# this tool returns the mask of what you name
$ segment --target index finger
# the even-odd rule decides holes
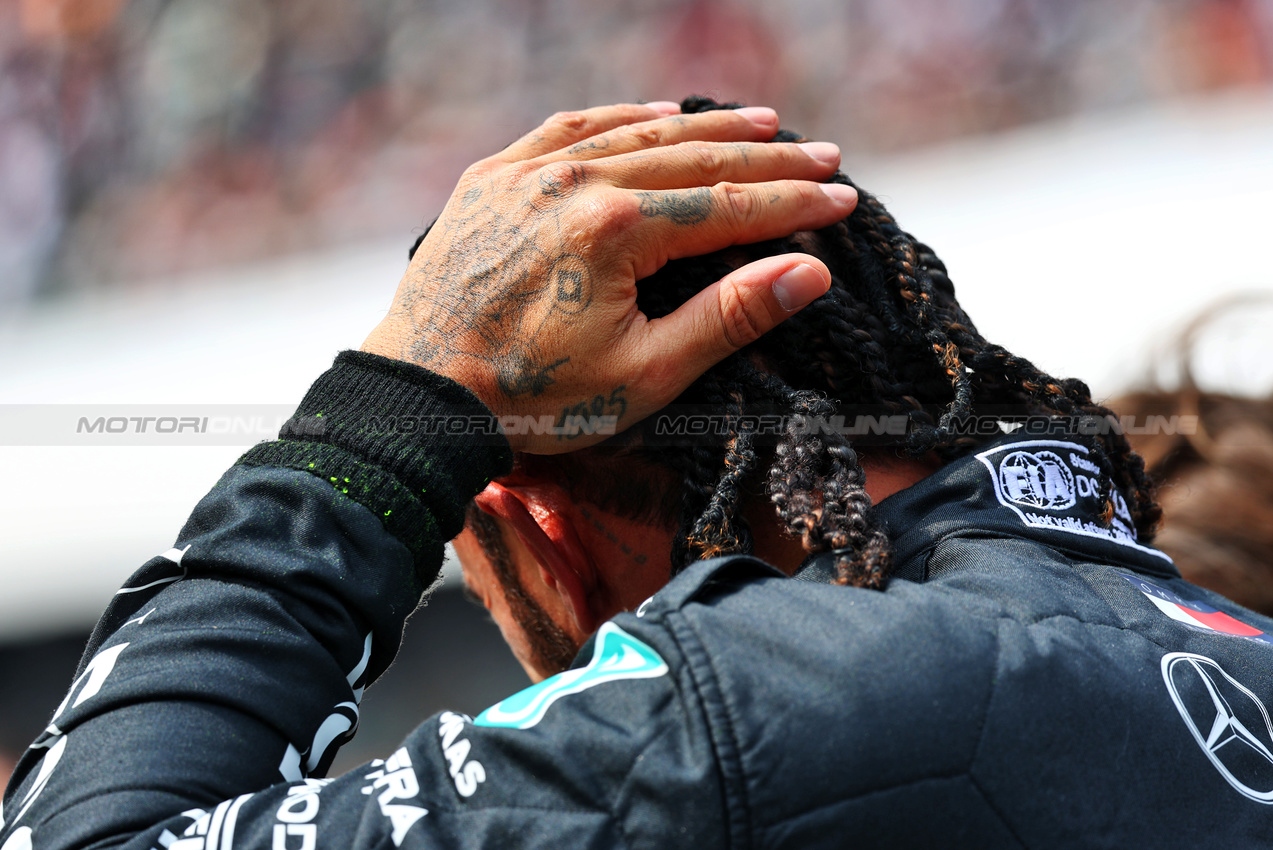
[[[628,124],[639,123],[680,113],[679,104],[661,101],[644,104],[620,104],[598,107],[580,111],[556,112],[537,128],[511,144],[492,158],[509,163],[523,161],[554,152],[588,138]]]

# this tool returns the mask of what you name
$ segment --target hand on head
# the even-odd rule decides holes
[[[834,173],[840,157],[832,144],[769,144],[779,124],[772,110],[759,108],[680,115],[674,104],[612,106],[555,115],[533,132],[466,171],[440,218],[420,245],[385,318],[364,343],[363,350],[414,362],[466,385],[498,416],[615,416],[620,431],[668,403],[709,367],[764,333],[827,290],[830,275],[822,261],[803,253],[769,257],[735,270],[666,317],[650,321],[636,308],[636,284],[669,260],[828,225],[847,216],[857,201],[852,187],[820,183]],[[554,435],[511,431],[513,449],[551,454],[604,439],[604,432],[565,442]]]
[[[509,429],[506,417],[617,416],[613,434],[666,405],[713,365],[756,339],[827,291],[831,275],[822,261],[806,253],[785,253],[740,266],[659,318],[649,319],[637,306],[637,283],[670,261],[830,225],[848,216],[858,199],[852,186],[821,183],[835,174],[840,152],[831,144],[772,143],[779,119],[769,108],[729,109],[682,115],[675,104],[614,106],[557,115],[525,137],[467,170],[443,212],[418,247],[388,315],[363,345],[364,350],[417,363],[466,385],[500,418],[515,451],[556,454],[603,440],[605,432],[568,438]],[[653,594],[669,578],[673,529],[580,502],[559,481],[522,475],[491,484],[479,497],[465,534],[455,541],[469,587],[481,597],[533,678],[561,670],[600,622]]]

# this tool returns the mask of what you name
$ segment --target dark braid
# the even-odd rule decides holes
[[[742,404],[739,398],[732,421],[731,433],[725,447],[724,469],[709,499],[707,507],[695,521],[688,538],[689,548],[698,559],[736,552],[750,553],[753,547],[749,527],[739,511],[744,495],[744,483],[755,465],[756,458],[754,430],[739,428]]]
[[[933,300],[934,290],[913,239],[899,228],[892,217],[875,197],[858,187],[859,195],[858,208],[867,214],[850,216],[850,227],[862,234],[877,257],[881,259],[895,291],[903,300],[914,327],[930,345],[953,389],[954,395],[936,428],[918,428],[912,432],[912,448],[917,453],[927,451],[943,441],[950,434],[952,419],[970,414],[972,404],[972,382],[960,357],[959,350],[934,315]],[[896,324],[891,330],[907,341],[914,339],[914,330]],[[854,185],[845,177],[841,182]]]
[[[674,570],[703,558],[745,550],[733,548],[737,542],[730,541],[723,526],[713,526],[705,515],[722,478],[724,461],[720,448],[701,444],[694,444],[680,451],[669,452],[665,460],[683,476],[680,518],[682,532],[674,539],[672,554]],[[725,387],[730,367],[722,365],[704,375],[691,387],[698,402],[713,410],[725,409],[733,401]]]
[[[983,339],[958,303],[945,266],[932,250],[901,229],[879,199],[857,186],[858,207],[846,220],[819,231],[670,263],[639,287],[638,305],[651,318],[669,314],[710,280],[717,280],[738,264],[774,254],[807,251],[825,259],[833,275],[831,291],[747,349],[705,373],[676,402],[703,406],[727,417],[728,427],[713,440],[680,446],[659,446],[648,453],[680,476],[682,491],[680,525],[673,551],[673,571],[703,557],[751,550],[751,537],[740,508],[768,462],[763,489],[785,529],[800,539],[807,552],[834,552],[841,583],[879,589],[887,580],[890,552],[889,539],[871,523],[863,469],[856,452],[840,431],[807,426],[836,414],[838,399],[908,417],[906,440],[893,449],[915,458],[933,452],[947,461],[995,438],[962,434],[957,422],[985,407],[1006,411],[1004,421],[1039,415],[1085,422],[1113,416],[1094,402],[1082,381],[1058,381],[1019,357]],[[1095,437],[1075,429],[1101,471],[1107,523],[1113,520],[1115,490],[1128,495],[1133,528],[1144,539],[1151,539],[1160,514],[1142,464],[1120,433],[1099,432]],[[743,418],[756,409],[776,409],[791,417],[768,461]],[[681,104],[685,113],[737,107],[694,96]],[[801,137],[782,130],[774,141],[797,141]],[[855,185],[839,173],[832,180]]]

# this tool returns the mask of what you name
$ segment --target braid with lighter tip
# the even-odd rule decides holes
[[[932,453],[945,462],[997,438],[965,435],[956,423],[986,408],[1074,420],[1069,439],[1084,443],[1101,471],[1106,523],[1114,517],[1113,490],[1127,494],[1133,524],[1142,541],[1152,539],[1160,514],[1141,461],[1119,432],[1079,425],[1112,416],[1079,380],[1058,380],[980,336],[959,305],[944,265],[930,248],[903,231],[878,199],[857,186],[860,202],[848,219],[815,233],[733,249],[751,259],[787,252],[812,252],[828,263],[833,281],[829,292],[743,351],[708,371],[676,401],[720,410],[728,424],[718,441],[684,446],[662,446],[647,455],[674,469],[683,480],[681,518],[673,553],[673,573],[702,558],[751,551],[751,536],[740,510],[748,492],[763,490],[781,523],[809,553],[834,552],[839,583],[879,589],[888,581],[891,548],[887,536],[872,523],[863,467],[849,439],[833,430],[806,427],[810,419],[827,419],[848,404],[873,407],[906,417],[908,434],[893,451],[916,458]],[[668,313],[733,267],[716,255],[673,261],[639,286],[638,305],[651,319]],[[775,408],[789,415],[787,429],[769,454],[757,447],[754,435],[742,425],[749,410]],[[682,104],[685,113],[739,106],[693,97]],[[801,137],[782,130],[774,141],[799,141]],[[832,181],[855,185],[839,173]]]

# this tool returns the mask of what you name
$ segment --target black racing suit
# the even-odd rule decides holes
[[[428,719],[387,757],[334,779],[321,778],[337,746],[353,734],[362,690],[390,664],[404,624],[440,565],[442,543],[459,530],[464,503],[510,463],[503,439],[445,437],[426,429],[364,428],[367,416],[490,417],[465,390],[426,372],[368,355],[344,354],[311,391],[283,440],[251,450],[196,508],[172,550],[149,561],[118,594],[94,634],[67,697],[20,763],[3,801],[2,850],[120,846],[142,850],[416,847],[696,848],[887,846],[1070,847],[1265,846],[1273,843],[1273,731],[1266,705],[1273,696],[1273,622],[1183,581],[1167,558],[1133,540],[1122,513],[1107,527],[1096,520],[1095,472],[1083,447],[1047,437],[1015,437],[948,466],[875,508],[894,543],[899,572],[885,593],[832,586],[826,559],[812,559],[793,581],[750,557],[723,558],[695,565],[637,609],[606,622],[571,670],[470,717],[447,713]]]

